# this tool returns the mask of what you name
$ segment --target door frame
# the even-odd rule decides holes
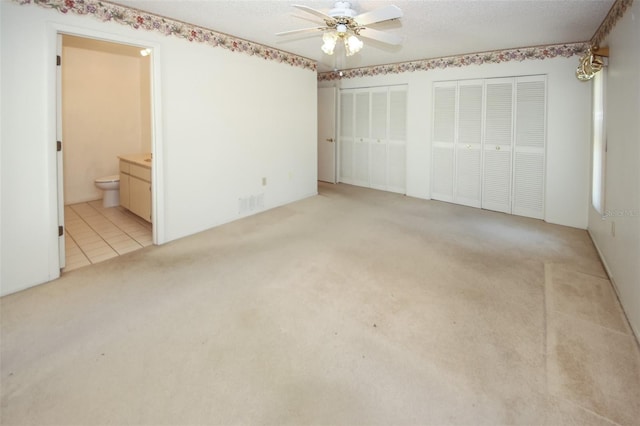
[[[48,100],[47,104],[49,109],[47,152],[49,174],[49,221],[56,232],[52,232],[49,244],[49,270],[50,280],[60,276],[61,263],[64,259],[64,254],[60,252],[62,246],[59,242],[58,227],[60,219],[60,205],[64,211],[64,199],[60,199],[63,183],[62,173],[57,173],[63,162],[58,160],[58,153],[55,142],[59,139],[58,112],[60,96],[58,85],[58,69],[55,59],[59,52],[58,39],[59,35],[71,35],[86,38],[152,49],[150,73],[151,87],[151,148],[153,153],[152,174],[152,191],[153,243],[157,245],[166,243],[165,226],[164,204],[163,153],[163,146],[161,109],[161,49],[159,43],[141,39],[135,39],[82,27],[78,27],[49,22],[47,26],[47,56],[51,59],[47,74]]]

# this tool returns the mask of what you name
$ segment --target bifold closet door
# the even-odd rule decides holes
[[[389,118],[388,122],[387,167],[387,190],[404,194],[406,193],[406,165],[407,117],[407,92],[406,88],[393,87],[389,89]]]
[[[513,120],[513,108],[514,86],[513,79],[492,79],[486,81],[485,122],[485,130],[483,150],[483,179],[482,208],[511,214],[512,168]]]
[[[483,101],[484,85],[482,80],[460,82],[458,88],[458,107],[457,136],[455,146],[454,203],[475,207],[481,207],[482,173],[482,138],[483,116]]]
[[[546,125],[546,80],[544,76],[536,76],[532,77],[521,77],[516,80],[516,102],[515,127],[513,197],[513,213],[519,215],[542,219],[544,215],[545,155]]]
[[[454,201],[455,144],[456,130],[457,82],[452,82],[434,83],[433,100],[433,109],[432,164],[431,186],[432,190],[431,198],[438,200],[452,202]]]
[[[354,129],[354,93],[350,92],[341,92],[339,107],[340,111],[339,116],[340,117],[339,128],[339,181],[346,183],[353,183],[354,174],[353,169]]]
[[[377,189],[387,190],[387,136],[388,127],[387,123],[388,117],[388,91],[386,88],[382,90],[378,89],[371,92],[371,131],[370,154],[370,187]]]
[[[444,82],[434,83],[433,103],[432,172],[432,198],[475,207],[536,218],[544,219],[545,181],[546,111],[546,76],[528,76],[522,77]]]
[[[354,149],[353,153],[354,159],[354,173],[353,182],[355,185],[368,187],[370,183],[369,170],[369,164],[370,158],[369,154],[370,136],[370,95],[369,91],[357,91],[355,94],[355,130]]]
[[[339,146],[340,160],[340,182],[400,193],[406,193],[407,90],[404,86],[363,89],[346,89],[341,91],[340,100]]]

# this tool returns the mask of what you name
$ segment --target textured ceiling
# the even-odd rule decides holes
[[[246,0],[117,0],[115,3],[193,24],[303,56],[317,61],[319,72],[401,62],[471,53],[513,48],[587,41],[592,37],[606,16],[615,0],[437,0],[351,1],[352,8],[361,13],[390,4],[400,7],[405,14],[400,20],[372,25],[371,27],[400,35],[404,40],[402,46],[391,47],[378,42],[363,39],[365,46],[358,54],[347,58],[343,54],[327,55],[320,50],[321,32],[295,36],[279,37],[274,33],[315,26],[318,21],[315,17],[293,8],[292,4],[300,4],[326,12],[333,7],[333,1],[284,0],[280,1]]]

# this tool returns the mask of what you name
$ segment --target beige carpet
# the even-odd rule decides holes
[[[586,232],[530,219],[348,186],[321,184],[320,195],[158,247],[151,247],[68,273],[59,280],[1,299],[1,424],[119,425],[132,424],[370,425],[479,424],[637,424],[640,414],[640,352]]]

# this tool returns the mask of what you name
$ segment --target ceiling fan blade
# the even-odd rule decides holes
[[[371,24],[388,20],[397,19],[402,17],[403,13],[401,9],[394,5],[389,5],[384,7],[368,12],[363,13],[353,18],[360,26],[365,26]]]
[[[328,29],[328,27],[324,26],[319,26],[317,27],[313,27],[300,29],[281,32],[275,34],[276,36],[280,36],[305,33],[317,31],[323,31]]]
[[[398,45],[402,44],[403,38],[397,35],[378,30],[373,29],[365,27],[360,30],[358,35],[363,37],[378,41],[391,45]]]
[[[291,5],[294,7],[301,10],[316,16],[322,19],[326,22],[327,21],[333,21],[334,18],[322,12],[304,5]]]

